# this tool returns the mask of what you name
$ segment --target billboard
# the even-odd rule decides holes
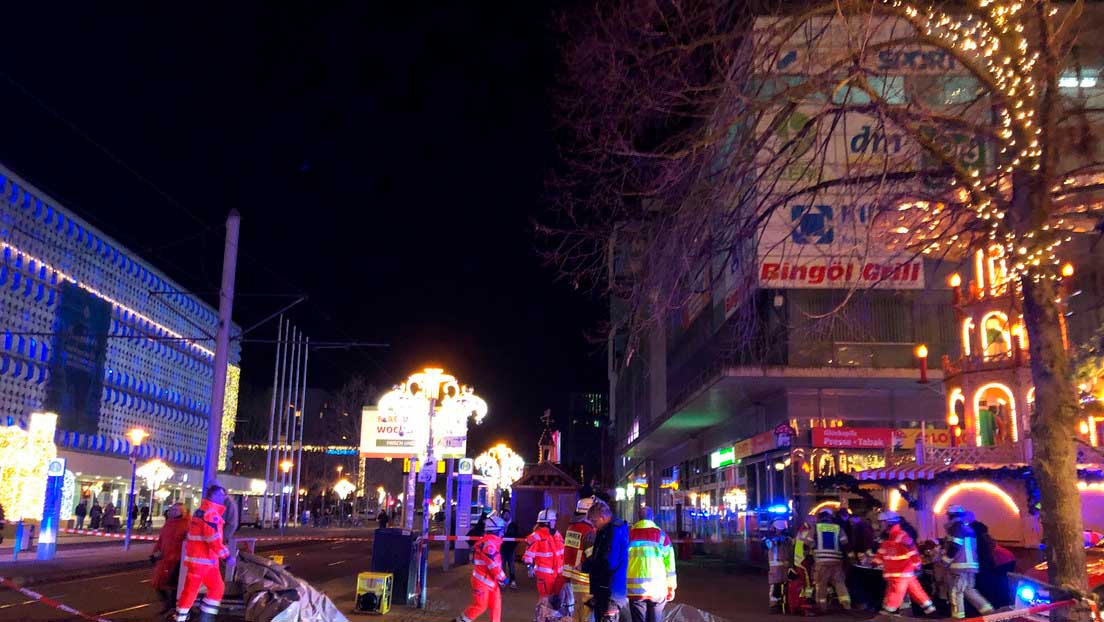
[[[419,416],[412,416],[407,412],[390,409],[382,410],[376,407],[363,407],[362,414],[360,453],[361,457],[386,458],[401,458],[424,453],[428,437],[428,411]]]
[[[59,417],[58,426],[67,431],[94,435],[99,433],[100,406],[103,384],[107,339],[111,318],[111,304],[71,282],[64,282],[60,288],[60,299],[54,326],[54,341],[44,405],[45,410],[57,413]]]

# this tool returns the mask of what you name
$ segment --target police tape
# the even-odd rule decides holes
[[[97,536],[102,537],[118,539],[125,539],[125,533],[106,532],[102,531],[65,528],[60,528],[59,531],[70,534],[79,535]],[[156,536],[133,534],[129,537],[132,540],[157,541],[158,537]]]
[[[84,613],[32,590],[19,586],[9,579],[4,577],[0,577],[0,586],[5,587],[52,608],[78,617],[93,622],[113,622],[105,618]]]

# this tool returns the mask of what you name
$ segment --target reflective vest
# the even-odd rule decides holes
[[[979,568],[977,553],[977,540],[975,531],[964,521],[954,521],[947,526],[947,537],[944,543],[944,552],[943,561],[948,565],[952,572],[977,572]]]
[[[590,582],[588,574],[582,570],[584,561],[588,558],[588,551],[593,545],[596,529],[586,518],[582,518],[569,525],[564,538],[564,558],[561,573],[565,578],[570,580],[574,591],[588,591]]]
[[[526,539],[527,548],[523,556],[523,562],[528,566],[533,566],[537,579],[550,582],[555,580],[561,573],[564,559],[564,541],[558,532],[552,531],[544,527],[537,527]]]
[[[629,534],[627,577],[627,596],[631,599],[644,599],[659,602],[665,600],[669,589],[674,590],[677,586],[675,557],[672,544],[665,532],[650,520],[641,520],[631,527]]]
[[[505,582],[506,576],[503,570],[500,551],[502,543],[501,537],[493,534],[486,534],[473,544],[474,558],[471,584],[474,589],[498,589],[499,584]]]
[[[903,530],[899,524],[895,524],[890,529],[885,540],[881,544],[874,558],[874,564],[883,566],[883,577],[888,578],[912,577],[921,566],[922,562],[917,547],[909,535]]]
[[[838,524],[832,523],[817,523],[805,541],[812,546],[814,561],[819,562],[827,562],[842,561],[843,555],[843,548],[848,545],[847,537]]]
[[[790,564],[792,551],[788,537],[780,535],[767,537],[764,541],[764,545],[767,550],[769,566],[773,568],[778,567],[788,567]]]
[[[225,506],[204,499],[191,518],[185,539],[184,556],[185,565],[197,567],[217,566],[219,559],[227,557],[229,553],[223,542],[223,531]]]

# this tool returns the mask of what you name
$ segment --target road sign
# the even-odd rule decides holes
[[[422,483],[435,483],[437,475],[437,461],[432,459],[426,461],[424,465],[422,465],[418,473],[418,481]]]
[[[469,475],[473,474],[474,470],[474,461],[470,458],[461,458],[458,462],[458,474],[463,475]]]

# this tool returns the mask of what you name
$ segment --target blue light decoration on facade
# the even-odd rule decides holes
[[[328,455],[357,455],[358,451],[357,449],[349,448],[327,448],[325,452]]]

